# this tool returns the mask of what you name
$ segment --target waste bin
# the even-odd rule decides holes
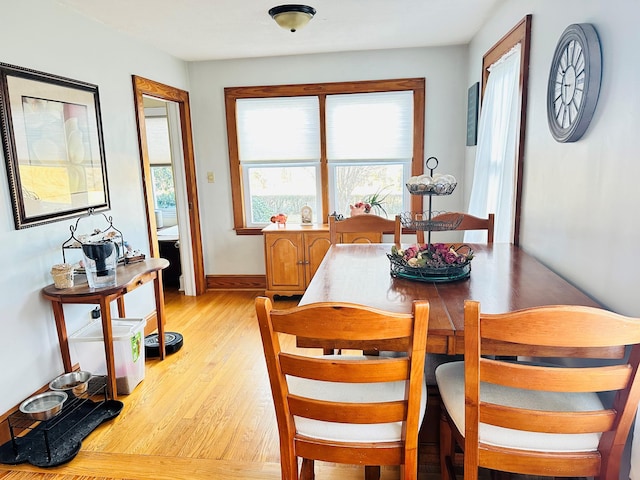
[[[112,319],[112,333],[117,390],[117,394],[130,394],[144,378],[145,372],[145,350],[143,341],[146,319]],[[81,369],[88,371],[95,375],[106,375],[107,371],[102,329],[102,322],[98,320],[90,323],[73,334],[69,338],[71,349],[72,361],[79,363]]]

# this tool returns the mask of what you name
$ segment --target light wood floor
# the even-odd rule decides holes
[[[254,299],[262,292],[209,292],[199,297],[189,297],[170,291],[166,295],[167,331],[180,332],[184,338],[184,348],[161,361],[147,358],[145,379],[130,395],[119,397],[125,405],[120,415],[100,426],[86,438],[78,456],[64,466],[44,469],[25,464],[14,466],[0,465],[0,480],[58,480],[123,479],[138,480],[186,480],[215,479],[223,480],[280,479],[277,427],[254,309]],[[317,463],[316,479],[364,479],[364,468]],[[389,480],[400,477],[396,468],[382,468],[382,479]],[[297,299],[276,301],[276,308],[295,306]]]

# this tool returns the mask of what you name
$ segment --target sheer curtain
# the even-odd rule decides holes
[[[510,243],[512,240],[514,208],[516,145],[519,127],[519,108],[520,43],[490,67],[478,128],[478,142],[472,187],[468,212],[473,215],[484,218],[490,213],[495,213],[494,242]],[[464,241],[470,243],[486,241],[486,232],[478,231],[467,231],[464,236]]]

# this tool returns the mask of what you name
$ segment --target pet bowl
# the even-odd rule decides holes
[[[63,404],[68,397],[66,393],[62,391],[49,391],[44,393],[36,395],[27,399],[20,405],[19,410],[34,419],[44,421],[56,416],[62,409]]]
[[[89,380],[91,377],[91,373],[87,371],[75,371],[60,375],[50,382],[49,388],[54,391],[70,393],[76,396],[80,395],[87,390]]]

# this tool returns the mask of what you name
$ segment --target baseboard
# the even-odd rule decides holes
[[[206,275],[206,282],[207,290],[262,290],[266,289],[266,275]]]

